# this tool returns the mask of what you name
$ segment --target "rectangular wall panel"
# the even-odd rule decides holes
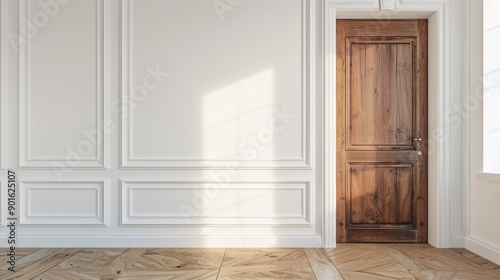
[[[149,181],[122,181],[122,225],[181,225],[186,224],[209,225],[309,225],[311,209],[310,194],[310,182],[283,181],[279,182],[239,182],[229,183],[199,182]]]
[[[21,0],[20,4],[21,38],[19,45],[20,61],[20,166],[26,168],[104,168],[104,135],[103,131],[104,107],[104,0],[88,0],[54,1],[49,5],[43,1],[33,0]],[[26,20],[30,24],[26,28]]]
[[[240,168],[310,168],[310,134],[311,120],[310,77],[311,57],[309,23],[309,0],[254,0],[237,7],[231,12],[222,12],[211,5],[201,5],[197,1],[174,0],[123,0],[122,6],[122,101],[124,108],[122,116],[122,166],[126,168],[214,168],[225,167],[231,162],[236,162]],[[267,32],[259,32],[260,27]]]
[[[106,193],[104,181],[56,181],[52,182],[46,181],[21,181],[19,193],[20,199],[20,224],[25,225],[104,225],[106,221],[105,209]]]

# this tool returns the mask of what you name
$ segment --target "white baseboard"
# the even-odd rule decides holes
[[[310,236],[18,236],[16,243],[20,248],[35,247],[47,247],[60,248],[64,247],[83,248],[87,247],[98,248],[169,248],[244,248],[248,247],[257,248],[295,248],[299,247],[304,248],[318,248],[322,247],[322,240],[320,235],[314,235]]]
[[[461,235],[451,235],[450,240],[450,248],[464,248],[465,246],[465,236]]]
[[[471,238],[465,238],[465,248],[468,250],[472,251],[472,252],[481,256],[499,265],[500,265],[500,251],[499,249],[485,243],[481,241]]]

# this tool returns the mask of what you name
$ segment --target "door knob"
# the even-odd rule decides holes
[[[422,139],[423,138],[416,138],[412,140],[415,141],[420,141],[421,143]]]

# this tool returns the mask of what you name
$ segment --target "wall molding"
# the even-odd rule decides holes
[[[6,190],[7,188],[7,181],[5,180],[1,180],[0,183],[0,226],[5,226],[6,224],[6,217],[7,205],[4,204],[4,201],[7,201],[8,195]]]
[[[244,236],[236,235],[221,236],[205,235],[101,235],[93,235],[95,236],[82,235],[78,236],[74,235],[17,235],[19,245],[18,248],[25,248],[38,247],[42,244],[47,247],[98,248],[122,248],[125,246],[129,248],[193,248],[279,248],[295,248],[299,247],[308,248],[321,248],[321,235],[299,235],[301,236],[289,235]]]
[[[336,127],[336,38],[336,20],[342,17],[341,13],[358,12],[354,18],[361,18],[374,19],[378,11],[378,7],[374,10],[374,5],[349,5],[333,0],[325,0],[324,21],[325,81],[323,116],[325,121],[323,128],[323,145],[324,153],[323,162],[325,170],[323,177],[323,182],[325,198],[324,213],[324,236],[325,242],[324,247],[336,247],[336,237],[335,219],[336,199],[335,190],[330,187],[335,186],[336,178],[336,141],[335,137]],[[444,139],[449,139],[450,124],[445,121],[445,113],[450,106],[449,95],[449,77],[448,73],[449,65],[449,33],[448,29],[449,13],[448,0],[431,0],[423,2],[404,1],[398,12],[398,17],[404,17],[405,11],[414,16],[413,12],[432,12],[436,17],[437,31],[437,71],[438,76],[435,89],[438,95],[437,125],[440,130],[444,132]],[[438,174],[437,181],[429,181],[429,187],[436,186],[437,190],[433,195],[437,198],[434,206],[429,198],[429,205],[436,208],[436,213],[428,213],[435,216],[437,228],[433,228],[434,224],[429,227],[429,237],[433,236],[437,240],[428,240],[436,247],[449,247],[449,217],[450,177],[449,166],[449,141],[438,141],[434,158],[437,162]]]
[[[450,243],[449,247],[452,248],[464,248],[465,246],[465,236],[463,235],[451,235],[450,238]]]
[[[0,0],[0,61],[2,62],[0,65],[0,170],[3,170],[5,167],[5,73],[6,65],[5,47],[5,38],[6,40],[5,31],[5,0]]]
[[[133,158],[131,150],[131,122],[129,113],[121,122],[121,169],[224,169],[236,163],[239,169],[262,169],[266,170],[273,169],[312,169],[312,162],[314,162],[314,143],[313,139],[314,127],[314,91],[315,43],[311,39],[314,35],[313,24],[314,20],[314,0],[299,0],[302,4],[302,90],[301,94],[302,108],[302,115],[301,124],[302,136],[301,157],[294,159],[283,158],[281,159],[247,160],[224,158],[215,159],[201,158],[186,159],[172,158]],[[131,65],[130,28],[131,0],[123,0],[121,7],[121,85],[122,91],[121,96],[122,104],[128,104],[126,110],[131,111],[130,102],[122,102],[130,99],[130,73]]]
[[[86,226],[90,225],[97,226],[103,226],[107,225],[107,210],[106,206],[107,194],[106,181],[35,181],[21,180],[18,182],[19,210],[19,225],[41,225],[45,226],[56,225],[69,225]],[[30,193],[35,190],[40,191],[62,191],[85,190],[93,192],[95,195],[94,211],[96,215],[69,214],[71,213],[59,214],[31,214],[30,207],[33,199]],[[84,184],[90,185],[85,188]],[[54,197],[55,201],[59,198]],[[60,195],[62,197],[68,197]]]
[[[79,166],[72,166],[66,163],[68,159],[57,156],[51,157],[37,158],[30,155],[29,147],[30,139],[29,125],[30,115],[29,106],[30,102],[29,81],[29,76],[28,74],[30,39],[23,39],[26,41],[19,44],[20,50],[19,61],[20,73],[19,84],[20,96],[19,111],[20,125],[19,167],[22,169],[52,169],[56,167],[58,169],[105,169],[106,145],[106,134],[104,126],[104,119],[107,114],[104,90],[105,92],[106,70],[108,67],[106,61],[106,46],[105,37],[106,29],[105,0],[95,0],[96,4],[96,18],[97,28],[96,32],[97,42],[96,46],[97,58],[96,56],[97,66],[96,72],[97,80],[97,85],[95,94],[96,106],[96,124],[95,129],[102,132],[102,141],[97,141],[96,148],[96,154],[94,158],[81,159]],[[23,26],[23,21],[31,17],[28,17],[30,5],[30,0],[21,0],[19,4],[20,6],[20,26]],[[20,27],[20,32],[21,38],[29,38],[26,29]],[[85,139],[82,133],[82,140]]]
[[[246,226],[255,225],[278,226],[312,226],[313,206],[311,181],[255,181],[233,182],[195,181],[158,181],[136,180],[123,180],[120,187],[121,205],[121,226],[134,225],[207,225],[230,226],[239,225]],[[210,200],[214,200],[225,191],[241,191],[242,193],[246,191],[299,191],[301,197],[300,208],[300,213],[296,215],[276,216],[271,216],[247,215],[243,214],[237,215],[217,215],[201,214],[207,208],[197,208],[194,203],[189,203],[179,202],[179,211],[182,204],[185,215],[179,213],[135,214],[132,212],[134,197],[133,191],[185,191],[189,193],[194,192],[198,194],[210,204]],[[214,183],[216,188],[208,188],[207,184],[214,186]],[[294,184],[302,186],[287,186],[287,184]],[[213,197],[210,193],[215,190]],[[195,216],[194,212],[201,212]],[[205,191],[210,195],[204,195]]]

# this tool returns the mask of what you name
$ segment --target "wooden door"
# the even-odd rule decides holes
[[[427,20],[368,21],[364,20],[337,20],[337,201],[337,242],[427,242],[427,33]]]

